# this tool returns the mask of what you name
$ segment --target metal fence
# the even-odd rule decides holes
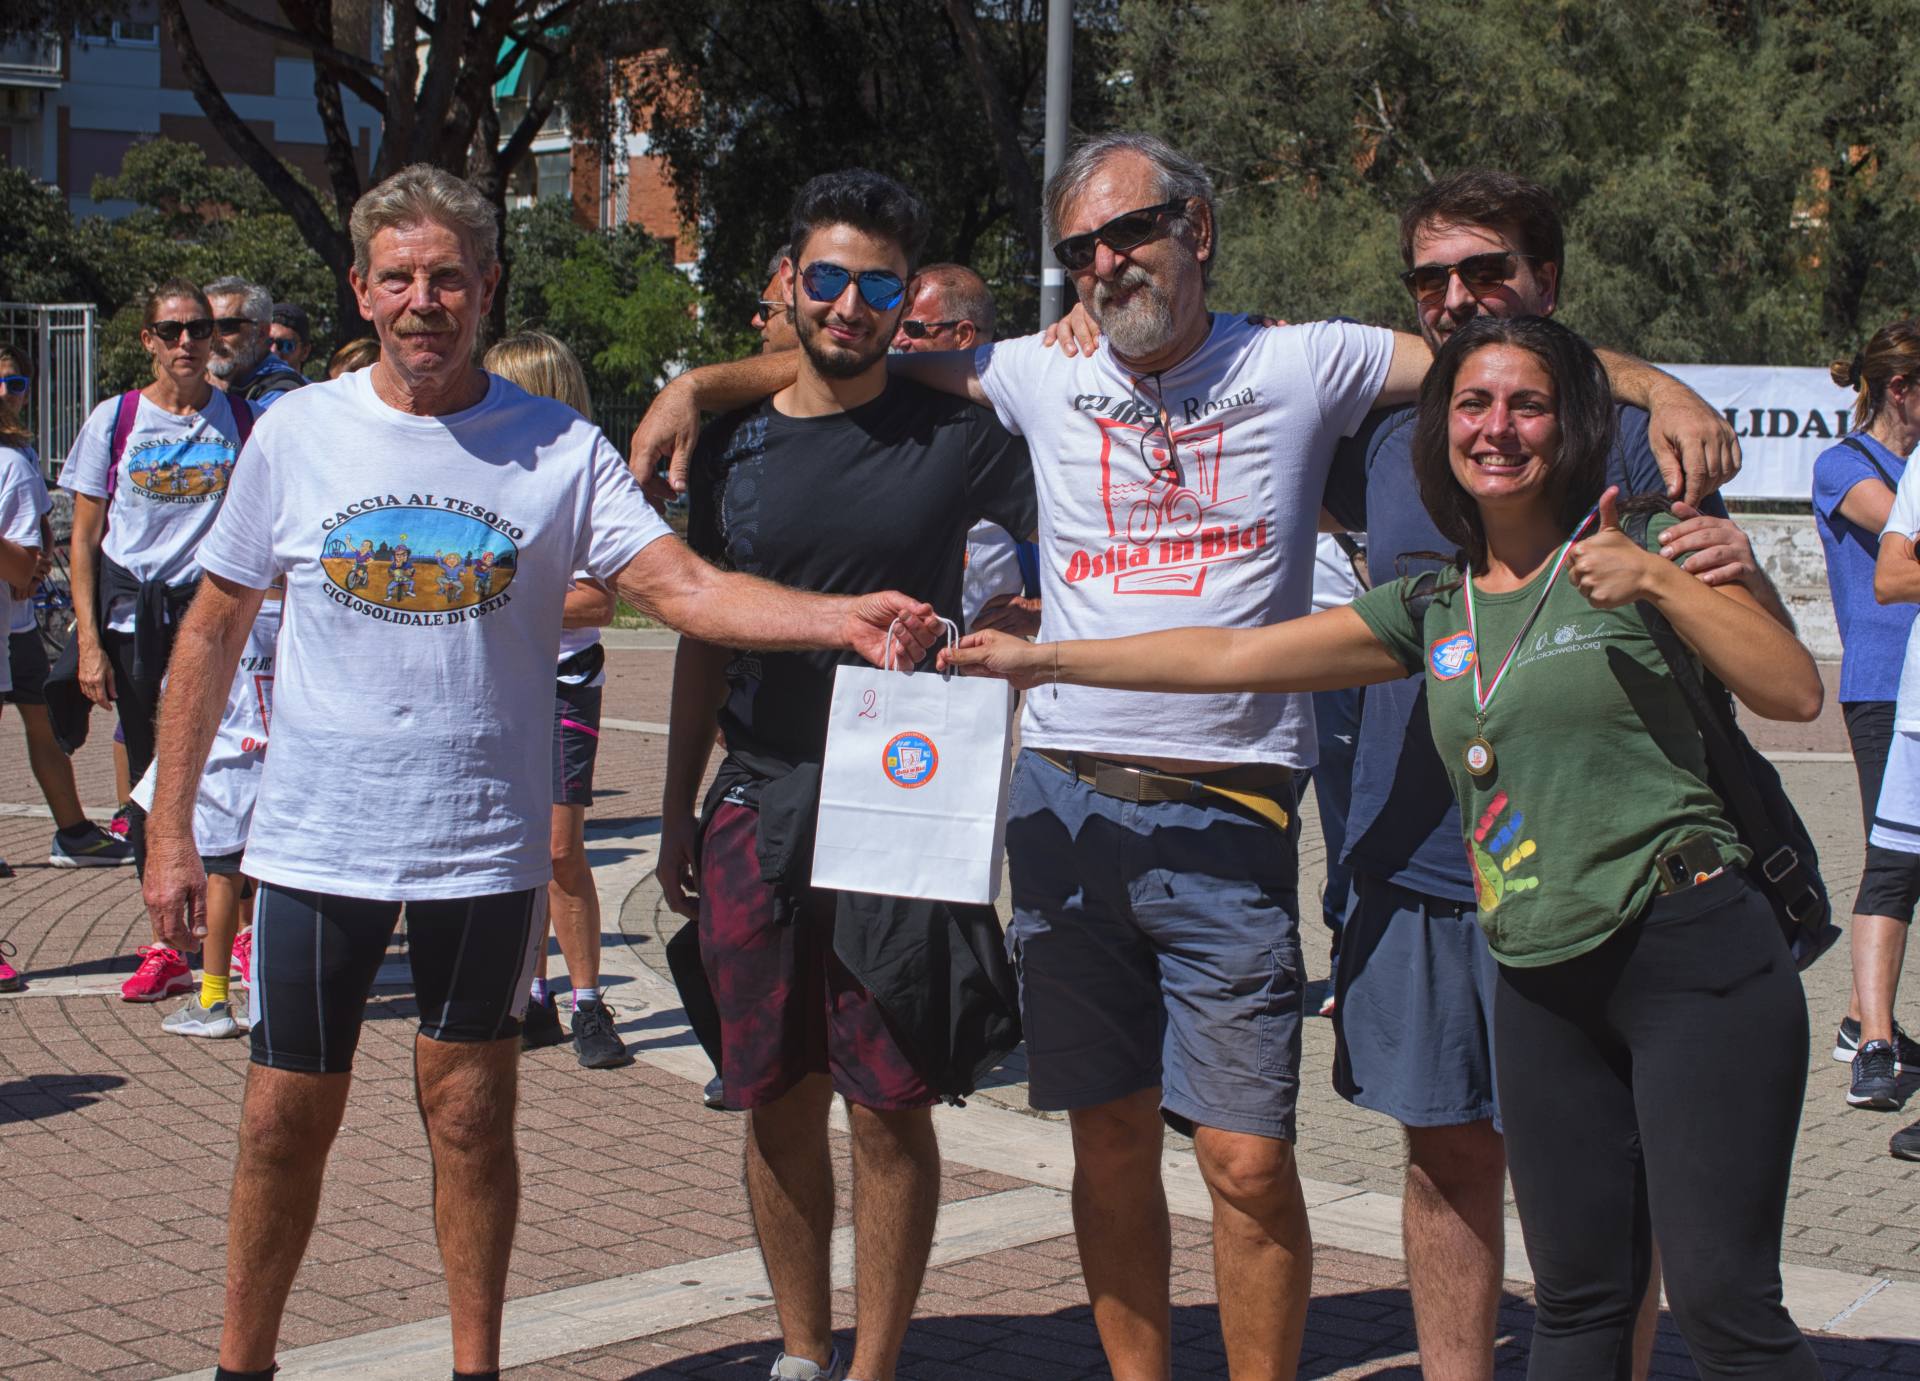
[[[47,477],[52,480],[94,405],[97,358],[97,312],[92,304],[29,304],[0,302],[0,340],[25,350],[31,359],[33,384],[30,421],[36,432],[40,460]]]

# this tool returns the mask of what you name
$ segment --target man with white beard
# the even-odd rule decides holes
[[[1106,1359],[1118,1381],[1158,1381],[1171,1375],[1170,1228],[1161,1176],[1162,1119],[1188,1133],[1213,1200],[1216,1285],[1229,1369],[1236,1379],[1295,1375],[1311,1279],[1311,1240],[1292,1151],[1305,985],[1299,945],[1294,771],[1314,765],[1314,723],[1306,695],[1168,696],[1052,686],[1028,694],[1006,832],[1032,1105],[1069,1111],[1076,1157],[1074,1211],[1081,1262]],[[1205,286],[1219,246],[1213,188],[1203,167],[1151,135],[1113,132],[1081,143],[1048,182],[1045,203],[1057,254],[1104,339],[1091,352],[1048,349],[1037,335],[958,352],[893,356],[891,370],[986,404],[1030,446],[1039,501],[1043,639],[1107,637],[1188,625],[1259,626],[1309,612],[1316,529],[1336,443],[1380,403],[1414,400],[1432,354],[1419,336],[1331,321],[1276,329],[1207,309]],[[730,408],[792,382],[791,357],[772,356],[690,372],[669,385],[635,434],[633,461],[644,468],[669,448],[681,477],[701,407]],[[1733,446],[1724,420],[1674,380],[1636,361],[1606,356],[1617,394],[1650,405],[1694,465],[1723,466]]]

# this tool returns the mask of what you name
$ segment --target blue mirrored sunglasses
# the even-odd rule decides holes
[[[31,380],[28,375],[17,375],[0,376],[0,388],[9,394],[24,394],[30,386]]]
[[[825,303],[837,300],[844,292],[849,282],[857,280],[861,299],[874,311],[887,311],[898,305],[904,294],[904,281],[891,271],[877,270],[863,271],[856,275],[841,266],[825,261],[815,261],[800,272],[800,280],[809,297],[814,301]]]

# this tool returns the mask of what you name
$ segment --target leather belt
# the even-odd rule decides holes
[[[1139,803],[1169,801],[1200,802],[1223,801],[1236,806],[1284,832],[1291,823],[1293,769],[1279,764],[1245,764],[1212,771],[1200,776],[1176,775],[1087,755],[1035,749],[1036,756],[1107,797]],[[1285,788],[1284,798],[1274,794]]]

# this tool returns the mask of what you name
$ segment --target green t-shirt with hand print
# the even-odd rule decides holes
[[[1727,866],[1748,860],[1720,799],[1708,784],[1705,750],[1690,710],[1635,607],[1598,611],[1560,573],[1489,705],[1483,729],[1476,729],[1473,664],[1479,653],[1483,690],[1489,685],[1554,569],[1551,563],[1518,591],[1472,596],[1481,647],[1469,635],[1464,593],[1457,583],[1433,596],[1418,627],[1407,603],[1410,580],[1395,580],[1361,595],[1352,608],[1410,673],[1424,674],[1431,733],[1461,808],[1464,841],[1477,882],[1479,919],[1496,959],[1512,967],[1555,964],[1588,952],[1645,909],[1657,891],[1656,858],[1693,836],[1706,835]],[[1492,744],[1494,767],[1483,777],[1468,772],[1464,753],[1478,731]],[[1647,533],[1649,545],[1672,520],[1662,514]]]

